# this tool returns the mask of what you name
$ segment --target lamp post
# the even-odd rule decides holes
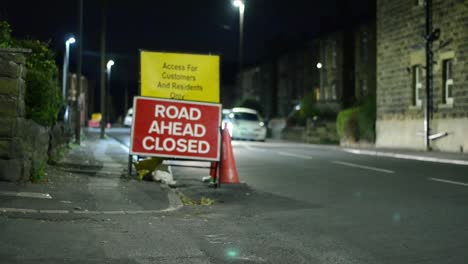
[[[110,115],[109,115],[110,91],[110,86],[111,76],[112,66],[115,64],[113,60],[109,60],[106,65],[107,80],[107,84],[106,99],[106,119],[105,126],[110,121],[109,118]]]
[[[242,89],[242,76],[243,56],[243,31],[244,17],[245,5],[244,0],[234,0],[233,3],[234,6],[239,9],[239,70],[240,86],[241,91]]]
[[[75,37],[71,37],[65,41],[65,51],[63,67],[62,91],[62,100],[66,103],[65,110],[64,121],[68,121],[68,105],[66,95],[67,97],[67,79],[69,64],[69,55],[70,45],[75,43],[76,41]]]

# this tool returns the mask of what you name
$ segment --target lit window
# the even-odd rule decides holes
[[[422,93],[422,86],[421,77],[422,69],[421,65],[414,65],[413,68],[412,75],[413,73],[413,85],[412,83],[413,91],[413,105],[417,106],[421,106],[422,105],[422,101],[421,97]]]
[[[444,88],[443,95],[443,102],[446,104],[453,104],[453,74],[453,61],[454,60],[451,59],[443,61],[443,82]]]

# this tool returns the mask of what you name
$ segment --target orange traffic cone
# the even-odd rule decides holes
[[[238,184],[240,183],[236,167],[232,148],[230,135],[226,125],[224,126],[222,137],[222,154],[220,166],[220,170],[219,183],[222,184]]]

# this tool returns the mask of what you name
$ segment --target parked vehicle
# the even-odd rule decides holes
[[[123,125],[129,127],[133,126],[132,125],[133,117],[133,108],[129,108],[129,110],[128,110],[126,115],[124,119]]]
[[[267,132],[263,119],[256,110],[248,108],[241,107],[237,107],[227,111],[223,110],[223,128],[226,124],[232,138],[233,139],[248,140],[265,141]]]

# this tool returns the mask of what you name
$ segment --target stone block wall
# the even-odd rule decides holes
[[[24,54],[27,50],[13,49],[0,49],[0,157],[0,180],[13,181],[24,181],[29,180],[31,173],[44,166],[48,158],[47,154],[49,143],[49,129],[38,125],[34,122],[25,118],[25,76],[26,78],[25,58]]]
[[[291,141],[308,143],[313,144],[339,144],[339,139],[336,128],[336,122],[332,121],[328,121],[322,120],[318,121],[316,120],[308,119],[305,127],[287,127],[282,131],[281,136],[282,139]]]
[[[393,0],[377,0],[377,121],[376,125],[377,133],[376,146],[421,149],[425,149],[423,133],[424,129],[425,65],[425,41],[423,37],[425,30],[425,8],[421,1]],[[449,151],[459,151],[468,148],[468,95],[468,2],[460,0],[433,0],[433,27],[441,30],[440,38],[434,44],[434,53],[433,106],[433,117],[432,134],[443,132],[447,132],[448,136],[432,142],[434,150]],[[443,61],[447,59],[453,59],[453,104],[444,104],[443,99],[444,86],[443,81]],[[421,79],[423,104],[419,107],[413,103],[414,99],[412,67],[419,64],[423,67]]]

